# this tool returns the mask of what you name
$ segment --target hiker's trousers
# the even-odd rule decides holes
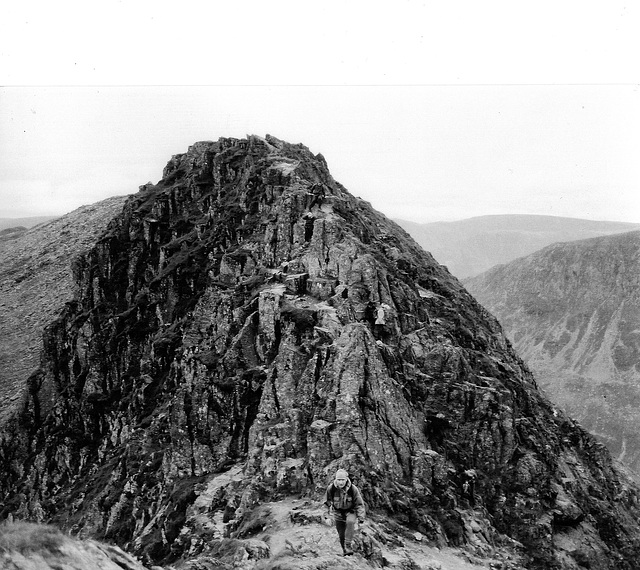
[[[336,528],[338,533],[341,546],[344,549],[350,550],[354,534],[354,529],[357,517],[355,512],[347,511],[334,510],[333,515]]]

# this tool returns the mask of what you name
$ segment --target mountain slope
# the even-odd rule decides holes
[[[527,215],[494,215],[477,217],[459,221],[421,224],[399,220],[398,223],[426,250],[430,252],[457,277],[462,279],[477,275],[496,265],[505,263],[534,252],[553,243],[577,240],[629,231],[640,228],[638,224],[586,220],[560,217]]]
[[[640,231],[555,245],[527,257],[493,269],[464,283],[478,300],[498,317],[519,352],[534,371],[537,379],[555,402],[565,409],[608,446],[614,456],[625,463],[640,477],[640,437],[637,428],[640,422],[640,283]]]
[[[41,339],[44,326],[50,323],[66,301],[71,301],[73,297],[72,261],[78,255],[89,249],[104,231],[108,223],[122,207],[126,197],[114,197],[90,206],[84,206],[62,217],[12,236],[9,240],[0,240],[0,338],[0,402],[0,424],[11,406],[18,399],[25,380],[39,365]]]
[[[150,562],[237,565],[252,569],[283,551],[283,506],[301,500],[300,508],[285,510],[287,524],[318,524],[317,504],[337,467],[346,468],[363,491],[372,525],[359,543],[359,553],[373,565],[382,566],[389,538],[418,533],[428,545],[459,547],[470,555],[530,568],[633,568],[640,554],[638,489],[614,468],[604,447],[540,396],[532,376],[504,338],[499,325],[456,280],[398,226],[349,193],[331,177],[323,157],[269,136],[198,143],[170,160],[158,185],[147,184],[124,207],[92,249],[75,263],[76,297],[45,330],[41,367],[29,379],[28,394],[20,413],[7,423],[0,443],[0,494],[4,514],[53,522],[78,533],[115,541]],[[348,562],[304,560],[295,546],[293,568],[350,567]],[[404,557],[393,565],[417,567],[416,559]]]

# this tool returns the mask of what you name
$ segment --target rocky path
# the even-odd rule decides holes
[[[380,568],[422,570],[475,570],[495,568],[515,570],[521,568],[516,560],[487,544],[476,550],[485,551],[486,555],[472,554],[473,549],[441,548],[428,545],[422,535],[397,526],[393,531],[387,521],[376,519],[367,521],[357,532],[354,540],[355,554],[350,557],[343,557],[335,529],[323,520],[324,509],[309,501],[296,499],[269,503],[264,510],[264,527],[261,532],[244,540],[227,540],[228,546],[223,562],[211,553],[214,547],[221,551],[217,544],[212,548],[206,546],[201,554],[185,563],[169,566],[167,570],[205,570],[216,568],[251,570],[349,570]],[[230,556],[230,549],[236,552]]]

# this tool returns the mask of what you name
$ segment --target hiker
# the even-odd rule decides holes
[[[324,504],[327,508],[327,518],[332,514],[344,556],[353,555],[352,545],[355,523],[363,524],[365,517],[365,506],[359,489],[350,481],[347,471],[343,469],[338,469],[333,482],[327,487]]]
[[[471,507],[475,507],[475,482],[477,475],[476,471],[473,469],[469,469],[471,470],[467,470],[463,473],[462,492],[463,490],[462,497],[467,500]]]
[[[381,340],[383,335],[386,323],[385,308],[385,304],[381,304],[378,308],[376,312],[376,316],[374,324],[374,335],[376,339]]]

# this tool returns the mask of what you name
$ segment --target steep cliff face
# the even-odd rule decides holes
[[[605,443],[614,456],[627,465],[640,477],[640,436],[637,430],[640,420],[640,231],[625,234],[551,246],[535,254],[490,271],[466,283],[470,290],[500,321],[517,348],[551,398]]]
[[[145,185],[124,207],[92,250],[74,265],[78,294],[46,331],[41,367],[31,377],[21,414],[5,426],[0,452],[3,514],[55,522],[79,533],[112,540],[151,561],[193,557],[205,553],[224,558],[232,545],[243,544],[244,560],[268,555],[275,541],[262,508],[299,497],[317,501],[337,466],[347,468],[362,490],[375,521],[412,528],[433,544],[466,546],[482,554],[524,543],[523,563],[530,568],[633,568],[640,553],[636,488],[615,470],[605,449],[539,395],[533,377],[511,349],[498,324],[455,279],[401,229],[333,181],[321,156],[269,136],[198,143],[170,160],[158,185]]]

